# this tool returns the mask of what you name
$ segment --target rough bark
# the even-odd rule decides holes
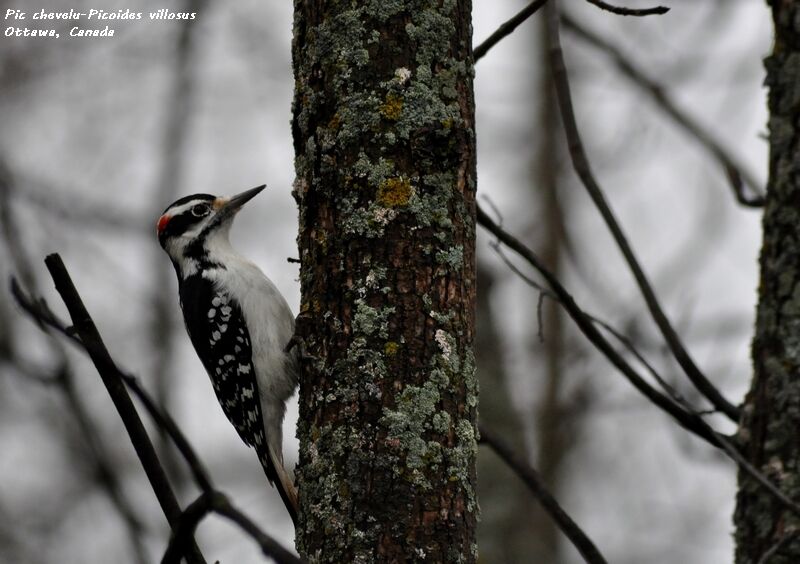
[[[761,274],[755,334],[752,349],[754,376],[743,410],[739,439],[747,459],[769,477],[792,499],[800,499],[800,328],[800,159],[800,125],[800,1],[772,2],[775,31],[774,51],[766,60],[769,113],[769,138],[770,148],[768,194],[763,220],[763,243],[760,260]],[[736,528],[736,563],[755,564],[772,549],[769,564],[786,564],[800,561],[800,517],[789,510],[745,474],[740,472],[735,524]]]
[[[474,562],[477,556],[475,474],[477,385],[473,352],[475,285],[474,237],[475,149],[470,16],[472,4],[467,0],[350,3],[336,1],[296,0],[293,51],[295,82],[293,129],[296,158],[295,196],[300,207],[301,307],[298,329],[305,352],[300,392],[300,460],[297,472],[301,509],[296,541],[299,552],[313,562]]]

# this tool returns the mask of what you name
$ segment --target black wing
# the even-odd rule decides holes
[[[249,333],[239,304],[231,297],[216,289],[213,283],[199,274],[183,280],[180,289],[180,299],[186,327],[193,345],[210,378],[219,402],[225,414],[245,443],[256,448],[260,458],[266,444]]]

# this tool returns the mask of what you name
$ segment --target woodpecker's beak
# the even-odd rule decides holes
[[[217,223],[224,221],[235,214],[243,205],[254,197],[264,189],[267,185],[262,185],[257,187],[227,198],[218,198],[214,201],[213,206],[217,211],[215,218]]]

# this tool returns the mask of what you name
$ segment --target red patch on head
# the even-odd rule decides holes
[[[165,214],[160,217],[157,224],[157,233],[160,235],[167,226],[167,225],[171,218],[171,216]]]

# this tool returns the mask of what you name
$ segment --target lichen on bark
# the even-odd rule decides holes
[[[298,328],[305,354],[301,381],[299,437],[302,451],[297,470],[301,509],[296,546],[311,562],[475,562],[475,525],[478,511],[475,490],[477,384],[473,351],[475,287],[475,146],[469,1],[296,1],[293,51],[295,86],[293,132],[296,156],[295,196],[299,204],[302,312]]]

